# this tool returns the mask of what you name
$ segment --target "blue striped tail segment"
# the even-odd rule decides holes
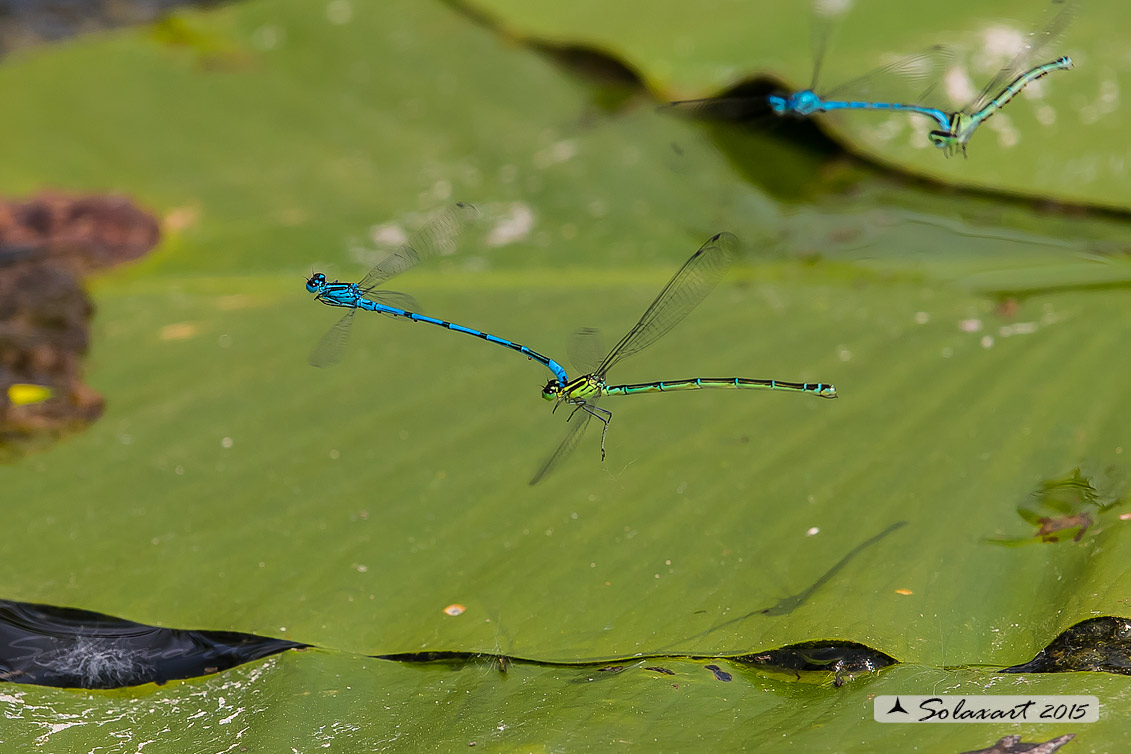
[[[936,108],[898,103],[824,99],[810,90],[803,90],[786,97],[775,95],[768,96],[767,101],[774,112],[780,115],[792,115],[798,117],[807,117],[815,114],[847,109],[854,110],[880,110],[915,113],[931,118],[943,129],[948,128],[950,120],[948,114]]]
[[[841,109],[864,110],[882,110],[913,113],[923,115],[932,119],[944,129],[949,127],[949,116],[941,110],[935,108],[897,103],[847,101],[822,101],[822,108],[825,112]]]
[[[474,336],[489,342],[497,344],[520,353],[548,368],[563,385],[568,381],[566,370],[554,360],[520,344],[480,331],[454,323],[404,310],[383,304],[361,297],[353,296],[346,290],[329,292],[325,297],[333,305],[359,308],[365,310],[438,326],[450,330]]]
[[[377,303],[364,298],[357,298],[356,307],[364,310],[387,314],[392,316],[401,317],[411,317],[410,313],[401,309],[383,304]]]
[[[554,360],[535,351],[523,345],[480,331],[454,323],[431,317],[410,312],[406,312],[387,306],[376,304],[379,308],[374,311],[383,311],[397,316],[401,316],[417,322],[422,322],[442,327],[449,330],[464,333],[507,348],[520,353],[548,368],[563,385],[569,379],[564,368]]]

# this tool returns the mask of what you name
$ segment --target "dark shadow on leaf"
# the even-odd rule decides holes
[[[1030,661],[1004,669],[1004,673],[1042,673],[1092,671],[1131,675],[1131,620],[1119,617],[1100,617],[1079,623],[1064,631]]]
[[[740,623],[756,616],[765,616],[770,617],[788,615],[805,603],[819,590],[831,581],[837,574],[866,549],[876,544],[889,535],[906,525],[907,521],[898,521],[855,546],[808,587],[800,592],[782,599],[773,605],[753,610],[737,617],[716,625],[699,633],[681,640],[667,648],[683,645],[707,636],[724,628]]]
[[[295,642],[234,632],[177,630],[147,625],[84,610],[0,600],[0,679],[10,682],[72,688],[109,689],[195,677],[220,671],[282,651],[307,646]]]
[[[743,663],[766,673],[792,675],[795,680],[824,682],[831,672],[834,687],[841,687],[859,675],[872,673],[897,663],[893,657],[864,645],[851,642],[808,642],[750,655],[731,657],[732,661]]]

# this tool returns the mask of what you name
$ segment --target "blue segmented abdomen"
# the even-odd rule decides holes
[[[411,317],[411,314],[403,310],[382,304],[360,297],[355,305],[359,308],[370,311],[389,314],[394,316]]]
[[[767,100],[772,110],[780,114],[790,114],[806,118],[817,113],[843,109],[870,110],[883,110],[914,113],[923,115],[932,119],[943,129],[947,129],[949,122],[948,114],[936,108],[900,103],[834,100],[826,100],[810,90],[803,90],[786,97],[770,95]]]
[[[361,308],[368,310],[407,318],[413,321],[435,325],[449,330],[471,335],[521,353],[529,359],[535,360],[548,368],[563,385],[569,380],[564,368],[554,360],[524,346],[487,333],[447,321],[420,314],[409,312],[362,298],[356,304]]]

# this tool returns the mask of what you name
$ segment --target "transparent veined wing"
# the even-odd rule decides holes
[[[582,328],[572,334],[567,345],[567,354],[572,365],[579,375],[591,374],[596,369],[607,353],[599,330],[594,328]]]
[[[750,121],[767,119],[774,114],[765,96],[771,91],[767,87],[764,92],[703,99],[678,101],[662,104],[656,108],[661,112],[670,112],[677,115],[699,119],[742,123]]]
[[[916,105],[931,99],[936,89],[954,60],[954,51],[948,47],[937,45],[925,50],[899,58],[820,94],[823,100],[894,103]]]
[[[737,255],[739,241],[733,234],[724,232],[714,236],[702,245],[672,278],[635,325],[620,341],[597,368],[596,374],[604,375],[619,360],[643,350],[667,333],[694,309],[718,283]]]
[[[571,406],[570,426],[566,434],[555,449],[529,481],[529,485],[535,485],[550,473],[575,450],[588,425],[593,418],[593,414],[583,407]],[[592,408],[596,406],[598,398],[587,402],[588,407]]]
[[[847,11],[851,3],[844,0],[814,0],[811,5],[810,26],[810,50],[813,63],[809,90],[816,90],[821,74],[826,54],[832,34],[833,29],[840,23],[842,14]]]
[[[453,248],[457,240],[471,223],[478,217],[479,213],[474,206],[461,202],[447,208],[411,236],[408,241],[373,267],[365,277],[357,284],[364,294],[384,282],[410,269],[423,261],[442,254]]]
[[[374,290],[366,297],[376,302],[383,305],[409,312],[419,312],[419,305],[416,299],[409,294],[397,291],[381,290]]]
[[[309,362],[312,366],[323,368],[337,364],[340,360],[348,339],[356,309],[350,309],[337,323],[326,332],[313,349],[309,357]]]

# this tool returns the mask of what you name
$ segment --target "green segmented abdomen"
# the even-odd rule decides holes
[[[670,392],[691,390],[724,388],[743,389],[778,390],[793,392],[808,393],[826,398],[836,398],[837,394],[834,386],[826,383],[803,383],[774,380],[768,380],[741,378],[694,378],[690,379],[612,386],[604,387],[604,393],[611,395],[628,395],[655,392]]]
[[[979,111],[970,116],[971,125],[976,126],[991,116],[1003,107],[1016,96],[1029,84],[1055,70],[1070,70],[1073,66],[1072,60],[1066,55],[1056,60],[1036,67],[1022,74],[1005,88],[1002,92]]]

